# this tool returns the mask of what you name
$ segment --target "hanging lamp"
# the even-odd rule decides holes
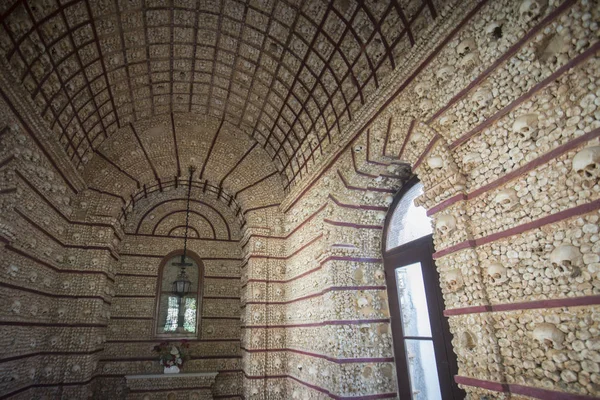
[[[172,292],[178,297],[179,303],[179,309],[177,326],[177,330],[183,329],[185,310],[184,297],[190,292],[191,282],[185,268],[194,265],[186,260],[187,252],[187,244],[189,224],[190,199],[191,195],[192,179],[195,168],[190,166],[189,169],[189,175],[187,201],[186,208],[186,219],[184,239],[184,247],[180,262],[176,262],[172,263],[173,266],[180,267],[180,270],[176,280],[172,284]]]

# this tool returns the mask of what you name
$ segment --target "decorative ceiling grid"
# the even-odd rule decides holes
[[[1,3],[0,49],[50,125],[76,167],[82,169],[102,142],[112,134],[134,122],[163,114],[198,113],[224,119],[254,137],[265,149],[290,186],[335,138],[374,90],[380,86],[406,53],[427,20],[436,16],[432,0],[393,1],[339,0],[332,1],[310,0],[221,0],[205,1],[183,0],[14,0]]]

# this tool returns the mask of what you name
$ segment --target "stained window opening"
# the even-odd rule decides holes
[[[199,265],[192,259],[186,256],[186,263],[190,263],[191,266],[186,267],[186,273],[191,283],[189,292],[181,299],[173,293],[173,283],[177,278],[181,267],[176,264],[180,264],[181,256],[179,255],[170,258],[164,265],[161,272],[160,287],[160,296],[158,300],[158,305],[156,334],[160,336],[189,337],[197,335],[198,329],[198,312],[199,292],[201,277]],[[183,320],[182,326],[179,326],[181,316]]]

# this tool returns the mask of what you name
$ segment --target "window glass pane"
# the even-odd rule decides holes
[[[414,200],[423,193],[423,187],[421,183],[417,183],[406,192],[401,199],[394,210],[389,225],[386,241],[386,251],[427,235],[432,234],[432,227],[431,220],[426,214],[426,210],[422,207],[415,207]]]
[[[194,333],[196,330],[196,298],[186,298],[185,305],[184,323],[184,327],[185,331]]]
[[[177,297],[173,296],[169,296],[168,301],[168,308],[166,321],[164,329],[165,332],[173,332],[177,329],[178,315],[178,301]]]
[[[412,396],[413,400],[441,400],[441,394],[439,385],[437,367],[432,340],[418,340],[406,339],[405,341]]]
[[[401,318],[404,336],[415,336],[430,337],[432,336],[423,278],[421,264],[418,262],[407,266],[396,268],[395,272],[397,288],[401,313]]]

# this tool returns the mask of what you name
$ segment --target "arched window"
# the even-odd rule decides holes
[[[414,177],[404,186],[391,206],[386,222],[384,237],[384,265],[389,297],[399,395],[401,399],[426,400],[455,400],[464,398],[464,393],[458,387],[453,378],[457,373],[456,359],[451,346],[451,336],[447,321],[443,314],[444,305],[437,272],[433,260],[432,224],[424,208],[415,206],[414,200],[423,193],[423,185]]]
[[[199,324],[203,275],[203,264],[195,255],[191,256],[189,250],[185,262],[190,265],[185,268],[186,273],[191,283],[189,293],[181,298],[173,293],[173,283],[177,278],[181,268],[178,264],[181,262],[181,251],[176,251],[166,256],[163,260],[159,269],[158,293],[156,307],[155,334],[160,337],[196,337],[199,330]]]

